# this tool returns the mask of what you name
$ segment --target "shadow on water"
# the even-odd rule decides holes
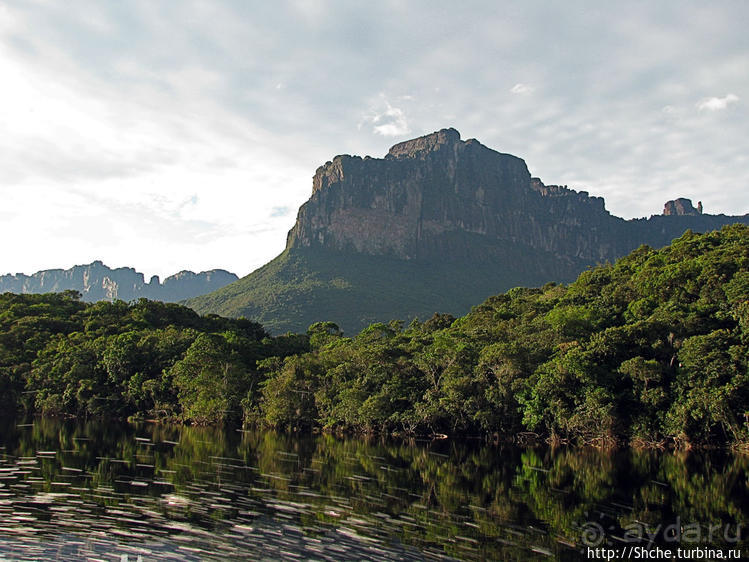
[[[247,557],[273,559],[380,559],[575,560],[587,558],[586,548],[688,548],[745,549],[749,508],[749,458],[721,452],[681,454],[627,450],[610,452],[588,449],[522,448],[456,440],[429,442],[289,435],[266,431],[46,419],[0,420],[0,556],[13,559],[154,559],[197,560]]]

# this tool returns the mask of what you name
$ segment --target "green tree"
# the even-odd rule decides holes
[[[254,381],[244,365],[238,359],[222,336],[213,334],[200,334],[188,349],[183,358],[176,362],[169,372],[177,393],[183,416],[197,424],[213,423],[231,419],[241,419],[242,415],[241,403]]]

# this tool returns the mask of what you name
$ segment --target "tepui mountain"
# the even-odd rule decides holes
[[[146,283],[143,274],[130,267],[124,267],[113,269],[97,260],[89,264],[73,266],[69,269],[50,269],[27,275],[21,273],[0,275],[0,292],[33,293],[61,292],[67,290],[74,290],[80,292],[83,301],[113,300],[117,299],[127,301],[142,298],[167,302],[176,302],[216,290],[238,279],[237,275],[224,270],[218,269],[196,273],[189,271],[181,271],[160,281],[159,276],[154,276]]]
[[[489,296],[516,287],[570,281],[589,266],[617,259],[643,244],[661,248],[688,229],[704,233],[738,221],[749,225],[749,216],[706,215],[687,198],[666,202],[663,214],[644,219],[624,220],[607,212],[602,198],[556,185],[547,185],[530,174],[523,159],[490,149],[474,139],[463,141],[455,129],[444,130],[394,145],[384,158],[338,155],[315,171],[311,198],[301,206],[283,252],[271,262],[243,278],[209,294],[187,300],[187,304],[200,312],[252,318],[274,332],[303,331],[313,322],[331,320],[351,334],[374,322],[399,319],[407,322],[416,317],[425,320],[437,312],[461,315]]]

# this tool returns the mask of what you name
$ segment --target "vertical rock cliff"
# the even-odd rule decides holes
[[[283,255],[253,274],[213,294],[189,302],[199,311],[248,316],[272,328],[304,330],[309,322],[330,319],[356,331],[370,321],[429,315],[436,310],[460,314],[490,295],[518,285],[534,286],[549,281],[571,281],[587,266],[614,260],[642,244],[662,247],[688,229],[705,232],[733,222],[749,223],[749,216],[733,217],[705,215],[686,198],[668,202],[663,215],[628,221],[607,212],[602,198],[556,185],[547,185],[531,176],[523,159],[489,149],[474,139],[463,141],[455,129],[444,130],[394,145],[384,158],[340,155],[316,169],[311,197],[300,209]]]
[[[388,255],[402,259],[443,260],[489,257],[485,254],[475,255],[473,239],[458,243],[461,234],[477,234],[489,243],[501,246],[511,244],[590,263],[615,259],[643,243],[665,244],[688,228],[711,229],[726,223],[726,217],[702,215],[687,198],[666,202],[663,216],[645,220],[626,221],[605,211],[604,199],[555,185],[545,186],[539,178],[532,178],[523,159],[491,150],[474,139],[462,141],[456,129],[445,129],[432,134],[395,145],[383,159],[342,155],[316,170],[311,199],[300,208],[297,221],[288,236],[288,248],[314,247],[376,255]],[[486,244],[479,251],[486,252]]]
[[[236,275],[223,270],[214,270],[198,273],[183,271],[166,278],[162,284],[157,276],[153,276],[147,284],[144,280],[144,275],[131,268],[121,268],[111,269],[98,260],[86,265],[78,265],[66,270],[60,269],[43,270],[31,275],[19,273],[14,275],[10,274],[0,276],[0,292],[31,293],[59,292],[67,290],[75,290],[81,293],[82,299],[89,302],[118,299],[128,301],[139,298],[146,298],[168,302],[175,302],[211,292],[221,288],[238,279]]]
[[[301,207],[296,224],[289,234],[289,248],[318,246],[373,255],[390,255],[403,259],[462,259],[474,253],[472,243],[456,245],[455,234],[474,234],[492,241],[505,241],[541,250],[593,260],[606,258],[613,251],[602,237],[599,228],[613,222],[622,222],[605,211],[603,200],[557,186],[545,186],[538,178],[532,178],[523,159],[491,150],[475,140],[462,141],[455,129],[446,129],[430,135],[395,145],[384,159],[338,156],[318,169],[313,180],[313,192],[310,200]],[[593,231],[581,232],[581,224],[593,226]]]

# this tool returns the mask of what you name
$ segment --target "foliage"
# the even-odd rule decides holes
[[[226,319],[214,315],[201,317],[189,308],[142,299],[131,303],[119,301],[83,304],[78,293],[69,291],[55,294],[0,295],[0,400],[6,410],[21,407],[46,414],[121,417],[170,417],[198,423],[210,423],[243,416],[242,408],[256,406],[259,383],[257,362],[271,356],[283,356],[308,350],[308,337],[288,335],[271,338],[259,324],[243,319]]]
[[[355,334],[380,319],[399,319],[407,323],[417,316],[422,321],[438,311],[455,315],[464,313],[477,303],[498,292],[522,284],[547,282],[549,270],[562,280],[572,280],[589,262],[581,259],[567,258],[528,247],[508,245],[500,249],[489,243],[487,237],[477,234],[453,232],[455,248],[471,248],[471,256],[493,256],[486,259],[456,256],[443,260],[409,260],[406,266],[400,257],[333,250],[319,246],[287,249],[272,261],[245,277],[218,290],[186,301],[189,306],[202,313],[212,312],[227,316],[243,316],[257,320],[273,334],[289,331],[301,332],[314,323],[325,320],[335,322],[345,333]]]
[[[311,327],[312,351],[302,356],[264,365],[267,375],[261,413],[272,425],[284,425],[299,412],[307,425],[317,424],[328,428],[431,433],[494,433],[507,435],[527,429],[559,439],[601,443],[622,439],[657,444],[669,439],[682,443],[746,442],[749,395],[747,312],[749,308],[749,227],[736,225],[702,235],[688,232],[660,251],[643,246],[615,263],[592,268],[567,287],[551,283],[537,289],[515,289],[489,299],[461,319],[438,314],[424,324],[414,321],[404,330],[399,323],[374,324],[353,338],[345,338],[333,324],[318,323]],[[276,414],[298,397],[280,388],[305,388],[306,407],[286,408],[288,420]]]
[[[539,288],[517,288],[490,298],[462,318],[437,313],[427,321],[376,323],[349,338],[333,322],[315,322],[306,333],[271,337],[255,322],[200,315],[184,307],[147,301],[82,304],[75,294],[43,295],[0,295],[0,388],[3,402],[51,413],[94,415],[167,415],[204,423],[243,418],[282,427],[403,433],[491,433],[505,436],[528,430],[559,440],[605,443],[623,439],[659,445],[670,439],[678,443],[749,443],[749,227],[736,225],[702,235],[688,232],[663,250],[642,247],[616,262],[589,269],[568,287],[551,283]]]

